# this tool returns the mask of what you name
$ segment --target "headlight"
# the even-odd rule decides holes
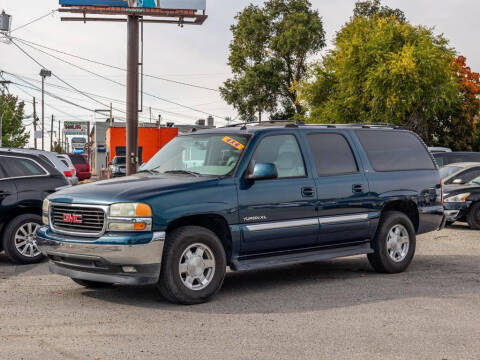
[[[108,230],[113,231],[151,231],[152,225],[152,211],[149,205],[141,203],[120,203],[111,205],[109,211],[109,217]]]
[[[43,202],[42,207],[42,220],[45,225],[49,225],[49,214],[48,216],[49,211],[50,201],[47,199],[46,198]]]
[[[447,197],[445,200],[445,202],[450,203],[457,203],[466,202],[467,199],[470,195],[470,193],[461,193],[463,194],[458,194],[453,196]]]

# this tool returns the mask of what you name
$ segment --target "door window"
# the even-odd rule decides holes
[[[480,176],[480,168],[476,167],[477,168],[472,168],[465,171],[456,176],[448,181],[446,184],[453,184],[455,180],[461,180],[461,184],[465,184],[475,179]]]
[[[8,177],[25,177],[34,176],[45,175],[48,173],[38,165],[30,159],[13,157],[0,157],[0,161]]]
[[[274,136],[269,136],[263,139],[258,146],[252,159],[253,163],[271,163],[276,166],[279,178],[306,177],[306,172],[302,154],[295,136],[291,135],[276,135]]]
[[[329,176],[345,174],[358,173],[358,167],[352,151],[345,137],[339,134],[327,133],[308,134],[307,137],[308,143],[314,159],[317,170],[319,176]]]

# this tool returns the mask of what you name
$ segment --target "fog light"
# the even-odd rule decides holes
[[[131,266],[123,266],[122,268],[123,272],[128,273],[136,273],[137,271],[135,267]]]

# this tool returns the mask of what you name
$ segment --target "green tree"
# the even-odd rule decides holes
[[[24,102],[19,102],[17,97],[9,94],[0,94],[0,121],[2,121],[2,146],[7,147],[23,148],[28,143],[29,135],[22,123],[24,116]]]
[[[237,23],[231,27],[233,38],[230,48],[229,64],[234,75],[232,79],[227,80],[220,89],[223,98],[237,109],[244,120],[250,120],[256,113],[260,119],[265,112],[274,113],[280,107],[279,116],[288,118],[296,114],[303,114],[304,110],[298,98],[298,84],[305,79],[309,57],[319,52],[325,45],[325,36],[322,20],[317,11],[312,10],[310,2],[306,0],[267,0],[263,7],[251,5],[246,8],[236,16]]]
[[[65,150],[63,148],[59,143],[55,141],[53,146],[52,151],[60,154],[65,153]]]
[[[456,55],[444,37],[434,35],[431,29],[420,26],[414,26],[393,16],[388,17],[374,12],[367,16],[359,15],[352,18],[338,33],[335,40],[335,48],[318,64],[312,68],[312,81],[301,86],[302,97],[309,109],[309,121],[314,122],[352,123],[361,122],[381,122],[398,124],[415,131],[430,143],[435,139],[435,131],[442,116],[458,106],[458,81],[452,74],[452,63]]]
[[[382,6],[380,0],[370,0],[366,1],[360,1],[355,4],[354,17],[360,17],[358,16],[369,17],[373,16],[388,17],[395,17],[399,22],[404,23],[407,21],[406,17],[403,11],[399,9],[393,9],[387,6]]]

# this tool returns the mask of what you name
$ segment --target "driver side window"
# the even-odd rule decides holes
[[[306,177],[305,165],[303,159],[302,154],[295,136],[291,135],[276,135],[265,137],[259,144],[252,159],[252,163],[271,163],[276,166],[278,174],[278,178]]]

